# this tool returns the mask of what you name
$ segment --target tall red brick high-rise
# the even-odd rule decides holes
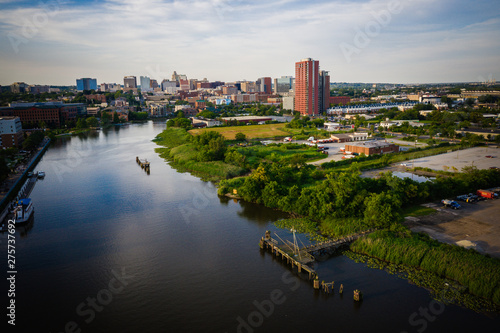
[[[305,58],[295,64],[295,110],[300,112],[303,115],[319,115],[319,110],[318,106],[319,98],[319,61],[312,60],[311,58]]]

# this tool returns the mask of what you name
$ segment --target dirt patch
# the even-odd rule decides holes
[[[440,205],[427,205],[436,209],[436,213],[430,215],[417,217],[407,218],[404,223],[413,231],[418,232],[424,232],[433,238],[441,241],[462,246],[468,248],[474,248],[480,252],[489,254],[500,259],[500,200],[487,200],[474,203],[466,203],[460,202],[462,208],[458,210],[454,210],[449,208],[444,208]]]

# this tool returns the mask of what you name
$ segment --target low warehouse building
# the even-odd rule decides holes
[[[399,151],[399,147],[393,143],[389,143],[384,141],[369,141],[365,142],[352,144],[345,144],[345,150],[353,153],[364,154],[368,156],[375,154],[381,154],[397,152]]]

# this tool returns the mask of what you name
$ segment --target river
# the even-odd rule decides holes
[[[46,171],[46,177],[37,183],[31,196],[35,204],[34,223],[28,228],[18,228],[16,235],[16,279],[15,288],[16,322],[15,331],[25,332],[309,332],[321,329],[330,332],[447,332],[493,331],[500,321],[454,305],[444,305],[432,300],[428,291],[384,271],[370,268],[340,255],[314,265],[321,279],[336,282],[335,295],[327,296],[314,290],[310,282],[300,278],[279,260],[259,249],[258,242],[268,228],[284,236],[286,231],[274,229],[272,222],[285,217],[283,213],[249,203],[219,198],[213,185],[173,169],[154,152],[156,144],[150,140],[165,128],[165,124],[152,121],[59,140],[50,147],[36,169]],[[7,275],[7,234],[1,234],[2,266]],[[146,174],[135,161],[137,155],[151,161],[151,174]],[[365,297],[361,303],[353,302],[353,289],[361,289]],[[344,285],[344,295],[337,294],[340,283]],[[9,288],[4,277],[2,295]],[[4,295],[3,309],[9,305]]]

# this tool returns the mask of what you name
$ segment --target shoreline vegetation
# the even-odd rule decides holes
[[[320,168],[305,163],[323,157],[315,148],[296,144],[279,145],[273,144],[264,146],[258,142],[242,140],[228,140],[219,132],[205,130],[193,135],[183,128],[169,127],[153,140],[161,147],[154,150],[180,172],[190,172],[203,180],[218,182],[218,194],[236,196],[246,201],[263,204],[267,207],[290,213],[292,218],[275,222],[276,227],[287,229],[294,228],[300,233],[307,234],[311,241],[319,241],[369,229],[378,230],[351,243],[351,250],[359,256],[363,255],[406,268],[415,276],[426,276],[420,284],[427,288],[438,288],[440,279],[448,279],[458,282],[462,287],[453,289],[461,295],[454,297],[455,303],[477,310],[498,311],[500,304],[500,260],[454,245],[444,244],[431,239],[427,235],[413,233],[401,223],[404,215],[433,213],[428,210],[422,210],[420,204],[450,196],[474,191],[481,188],[500,185],[500,173],[496,170],[480,170],[470,166],[457,173],[437,174],[436,180],[421,183],[415,182],[408,178],[401,179],[388,172],[375,179],[360,177],[360,170],[374,169],[407,159],[439,154],[462,148],[447,144],[390,155],[362,157],[343,161],[323,163]],[[470,294],[479,297],[487,303],[466,296]]]

